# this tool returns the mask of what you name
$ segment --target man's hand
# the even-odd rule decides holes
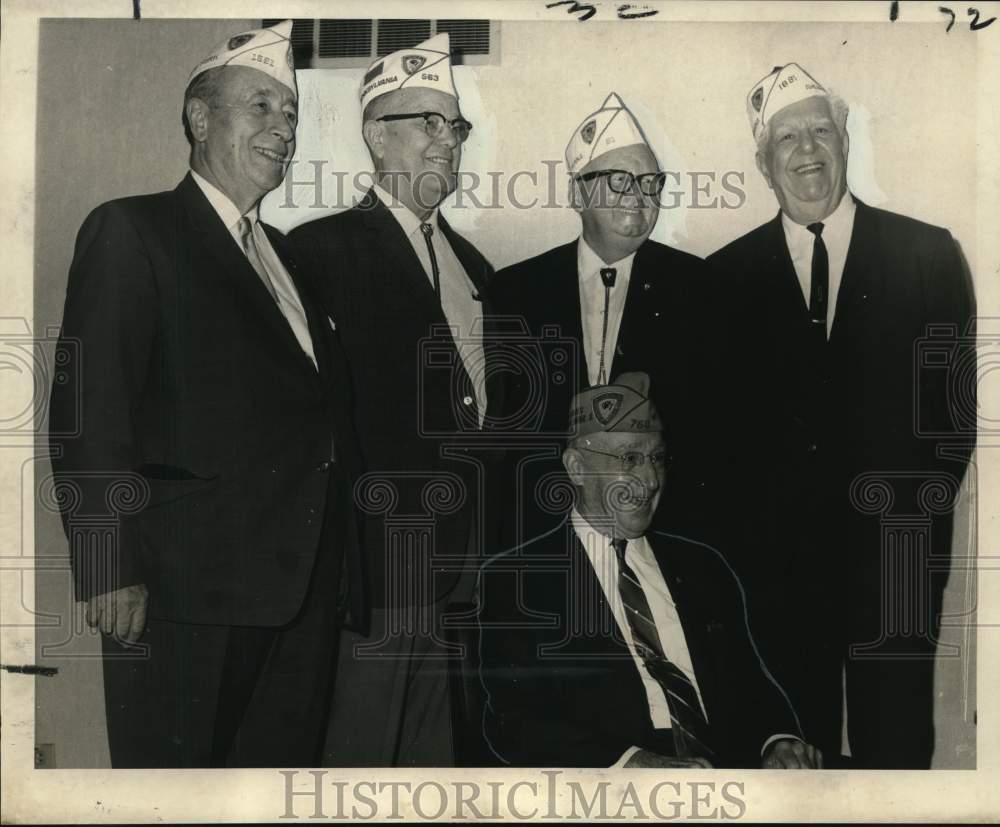
[[[136,643],[145,630],[147,613],[148,591],[144,584],[138,584],[91,597],[88,601],[86,611],[86,622],[93,628],[99,628],[102,633],[108,635],[115,635],[120,642],[132,644]]]
[[[713,766],[706,759],[698,757],[686,759],[666,756],[644,749],[639,749],[624,764],[624,768],[697,768],[709,769]]]
[[[783,738],[770,743],[767,748],[762,759],[762,769],[822,769],[823,765],[821,751],[815,747],[797,739]]]

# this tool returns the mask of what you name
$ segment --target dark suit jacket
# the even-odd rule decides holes
[[[671,494],[664,499],[658,516],[663,525],[688,533],[701,533],[712,497],[713,465],[711,460],[716,438],[708,422],[719,408],[710,400],[723,382],[712,343],[716,336],[705,295],[708,267],[696,256],[647,240],[635,255],[617,342],[608,344],[613,357],[608,374],[612,378],[629,371],[646,371],[651,377],[650,392],[658,408],[674,460],[666,482]],[[514,358],[495,357],[495,364],[509,363],[501,416],[513,438],[531,441],[532,433],[545,434],[536,441],[562,447],[572,396],[589,385],[583,342],[577,256],[577,240],[497,272],[491,291],[496,315],[522,320],[527,333],[540,346]],[[544,476],[558,477],[563,468],[557,456],[550,461],[534,463],[528,473],[526,509],[535,502],[534,485]],[[526,460],[526,452],[511,452],[509,464]],[[497,347],[515,348],[500,336],[492,337]],[[570,355],[568,361],[555,357],[553,351],[564,348]],[[551,518],[536,527],[540,530],[551,525]],[[534,376],[546,377],[541,387]]]
[[[504,762],[518,766],[611,766],[631,745],[662,752],[662,734],[653,730],[645,689],[584,550],[568,520],[553,533],[493,559],[482,568],[480,581],[481,679],[488,696],[483,729],[492,749]],[[771,680],[757,656],[746,623],[741,588],[721,556],[709,547],[664,534],[647,535],[678,610],[710,728],[710,745],[718,754],[716,766],[760,767],[760,752],[766,740],[774,734],[796,734],[799,727],[781,691]]]
[[[334,473],[357,473],[343,358],[329,322],[305,281],[298,274],[279,233],[267,227],[268,236],[295,280],[307,314],[319,371],[302,351],[280,311],[190,174],[172,191],[111,201],[93,211],[80,229],[69,277],[58,359],[65,359],[65,382],[55,382],[50,420],[57,478],[79,489],[80,501],[63,503],[67,528],[81,525],[81,516],[121,517],[117,539],[117,577],[100,551],[79,546],[72,548],[78,600],[115,587],[143,583],[149,587],[151,616],[196,623],[274,626],[289,622],[303,603],[326,512],[332,442],[337,456]],[[345,514],[342,538],[350,536]]]
[[[734,371],[734,398],[742,400],[743,438],[734,441],[743,450],[741,495],[763,519],[752,532],[762,547],[802,557],[803,538],[832,543],[840,558],[845,550],[878,566],[878,522],[851,505],[848,489],[857,475],[867,472],[907,472],[919,479],[941,471],[961,480],[975,433],[956,422],[962,411],[949,384],[973,349],[957,337],[967,335],[974,310],[973,294],[955,243],[946,230],[859,203],[826,354],[818,360],[810,347],[808,311],[785,242],[780,215],[712,255],[708,261],[721,273],[717,291],[730,353],[740,368]],[[897,486],[894,509],[919,511],[914,484]],[[964,382],[965,405],[975,406],[975,382]],[[867,568],[857,574],[877,589],[878,574]],[[808,564],[829,569],[834,561],[822,554]],[[951,458],[939,456],[939,448],[951,441],[956,445]],[[930,325],[944,325],[944,336],[929,335]]]
[[[288,238],[336,324],[349,361],[357,426],[366,472],[391,480],[399,500],[385,512],[377,498],[358,491],[358,504],[367,512],[365,536],[373,605],[419,600],[418,591],[439,598],[453,587],[468,546],[471,521],[478,492],[479,459],[467,448],[480,434],[474,391],[431,283],[398,222],[370,190],[360,204],[344,213],[310,222],[295,229]],[[403,549],[391,564],[387,559],[387,519],[400,526],[407,521],[417,529],[431,521],[434,534],[433,556],[455,556],[455,566],[436,565],[432,583],[426,582],[430,561],[415,559],[421,550]],[[439,216],[439,225],[477,291],[484,295],[493,271],[486,259]],[[389,600],[385,573],[389,565],[407,570],[415,592]],[[427,487],[436,479],[445,482],[442,488]],[[484,317],[491,310],[483,303]]]

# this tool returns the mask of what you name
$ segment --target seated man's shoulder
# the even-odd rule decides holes
[[[920,248],[939,242],[950,236],[949,230],[912,217],[859,203],[857,208],[862,211],[861,215],[877,229],[877,235],[880,239],[891,243],[895,239],[906,238],[906,246],[916,245]]]

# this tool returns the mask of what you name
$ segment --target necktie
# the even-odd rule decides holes
[[[813,248],[811,271],[811,282],[809,308],[810,316],[818,340],[824,344],[827,339],[827,313],[828,307],[829,273],[828,253],[822,238],[822,233],[824,226],[821,221],[808,225],[807,229],[815,236]]]
[[[684,673],[665,656],[648,602],[636,575],[625,559],[627,539],[612,539],[611,544],[617,556],[619,565],[618,586],[637,652],[651,675],[662,687],[667,699],[673,739],[678,757],[698,757],[711,758],[714,753],[708,745],[708,724],[703,713],[694,686]]]
[[[251,222],[245,216],[241,216],[238,223],[238,230],[243,250],[251,265],[274,300],[278,301],[277,294],[268,272],[261,259],[253,235]]]
[[[601,345],[599,367],[597,381],[598,385],[606,384],[607,380],[605,368],[605,354],[608,326],[610,291],[615,284],[617,273],[616,268],[601,268],[600,273],[601,279],[604,285],[604,304]]]
[[[276,303],[278,309],[284,318],[303,351],[318,370],[318,367],[306,313],[294,284],[286,270],[276,258],[273,252],[262,255],[255,236],[255,231],[263,236],[263,229],[256,227],[244,216],[239,219],[237,227],[243,249],[249,262]],[[266,255],[271,255],[272,265],[268,267]]]
[[[423,233],[428,250],[431,265],[434,290],[440,301],[440,275],[439,268],[432,240],[432,236],[434,231],[432,225],[428,223],[422,223],[420,226],[421,232]]]

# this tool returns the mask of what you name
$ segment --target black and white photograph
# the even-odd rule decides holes
[[[192,4],[176,0],[94,0],[81,4],[2,0],[0,125],[5,137],[0,375],[3,824],[298,820],[989,821],[997,817],[1000,736],[989,714],[999,676],[997,526],[1000,324],[1000,108],[1000,4],[798,2],[361,0]]]

